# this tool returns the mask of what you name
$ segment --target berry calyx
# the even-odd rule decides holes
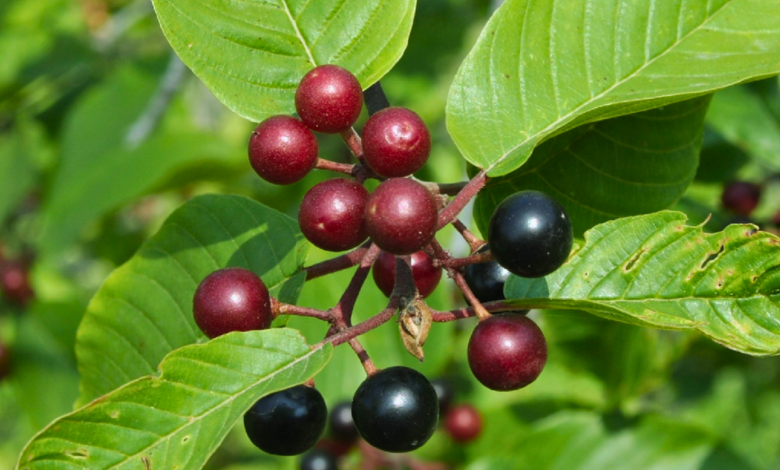
[[[352,406],[350,401],[338,403],[331,411],[329,419],[330,429],[333,436],[343,441],[352,442],[358,437],[358,432],[352,417]]]
[[[543,333],[533,321],[524,315],[513,313],[493,316],[479,322],[470,338],[467,352],[470,369],[476,378],[487,388],[498,391],[514,390],[527,386],[538,378],[546,363],[547,355],[547,345]]]
[[[365,218],[367,230],[372,241],[383,250],[395,255],[408,255],[420,250],[434,238],[438,219],[438,213],[435,198],[424,186],[410,179],[402,178],[392,178],[381,183],[371,195],[366,206]]]
[[[247,331],[265,329],[270,327],[273,317],[269,293],[264,283],[254,272],[241,268],[225,268],[213,272],[201,281],[196,290],[193,301],[193,313],[196,324],[207,337],[212,338],[235,331]]]
[[[454,441],[460,443],[464,443],[472,441],[478,437],[482,430],[482,419],[480,413],[472,406],[464,404],[453,407],[446,415],[444,421],[444,428]]]
[[[290,116],[278,115],[269,118],[260,123],[253,132],[249,142],[249,156],[250,164],[258,175],[265,180],[274,184],[285,185],[292,184],[302,179],[315,167],[318,156],[318,143],[312,132],[306,126],[303,122]]]
[[[336,457],[325,450],[319,449],[313,449],[305,454],[302,458],[299,466],[300,470],[338,470],[338,463]]]
[[[488,262],[472,264],[465,267],[464,273],[464,277],[470,289],[477,299],[482,303],[494,301],[505,300],[504,290],[504,286],[511,273],[494,260]],[[489,245],[484,245],[475,253],[483,253],[489,250]]]
[[[368,191],[361,185],[354,181],[341,178],[337,178],[324,181],[311,188],[304,197],[301,204],[298,217],[300,228],[307,240],[319,248],[330,251],[342,251],[357,247],[368,238],[365,221],[365,209],[369,196]]]
[[[319,391],[311,387],[300,385],[265,396],[255,403],[244,416],[245,429],[249,438],[256,447],[270,454],[279,455],[295,455],[300,454],[312,448],[323,433],[327,419],[327,406]]]
[[[413,369],[401,366],[396,366],[382,370],[367,378],[356,391],[352,404],[352,415],[359,433],[367,443],[379,449],[389,452],[407,452],[418,448],[425,444],[435,431],[438,418],[438,402],[435,390],[426,377]]]
[[[0,262],[0,290],[6,299],[15,304],[22,307],[28,304],[35,296],[29,281],[29,273],[27,264],[18,260]]]
[[[502,267],[519,276],[529,278],[542,277],[555,271],[568,259],[573,243],[573,235],[571,222],[563,207],[553,198],[539,191],[522,191],[508,197],[498,205],[489,223],[488,239],[491,250],[495,259]]]
[[[433,292],[440,282],[442,275],[442,268],[434,265],[433,259],[423,251],[417,251],[411,255],[411,266],[414,282],[420,296],[424,298],[429,296]],[[381,252],[372,269],[373,278],[376,284],[386,297],[390,297],[395,284],[396,262],[396,256],[386,252]]]
[[[429,131],[423,120],[415,113],[409,109],[397,107],[391,107],[382,110],[372,115],[367,122],[363,130],[362,139],[365,160],[372,169],[379,175],[391,178],[408,176],[421,168],[426,162],[430,154],[431,146],[431,139]]]
[[[338,133],[351,127],[359,117],[363,104],[363,94],[361,85],[355,76],[344,68],[334,65],[321,65],[313,69],[304,76],[296,90],[295,99],[296,110],[303,123],[311,129],[323,133]]]
[[[721,196],[721,200],[724,207],[728,210],[738,215],[745,216],[749,216],[758,205],[761,194],[761,187],[755,184],[741,181],[737,181],[729,184],[725,187]]]

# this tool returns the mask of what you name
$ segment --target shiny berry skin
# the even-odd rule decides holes
[[[260,177],[269,182],[280,185],[292,184],[302,179],[315,167],[318,156],[318,143],[312,132],[299,120],[289,116],[279,115],[268,118],[259,124],[253,132],[249,142],[249,158],[251,166]]]
[[[414,282],[420,296],[424,298],[429,296],[433,292],[440,282],[442,275],[442,268],[434,265],[433,259],[423,251],[417,251],[411,255],[411,265]],[[373,279],[385,296],[390,297],[394,287],[395,278],[396,256],[382,251],[372,268]]]
[[[511,273],[500,265],[495,261],[488,261],[488,262],[472,264],[465,267],[464,272],[464,277],[472,292],[481,303],[494,301],[505,300],[504,290],[504,286]],[[489,245],[485,245],[476,252],[481,253],[489,251]]]
[[[377,174],[390,178],[407,176],[422,168],[429,156],[431,148],[431,139],[429,131],[423,120],[415,113],[409,109],[397,107],[390,107],[373,114],[367,122],[362,133],[362,141],[365,159],[368,164]]]
[[[13,261],[5,261],[0,264],[0,289],[4,297],[13,303],[19,306],[25,306],[33,299],[34,293],[29,282],[29,275],[28,266],[22,261],[15,260]]]
[[[545,276],[557,270],[567,259],[572,249],[573,235],[571,222],[563,207],[554,199],[544,193],[536,191],[521,191],[510,196],[499,204],[490,220],[488,232],[488,241],[495,260],[504,268],[521,277],[532,278]]]
[[[338,463],[336,457],[325,450],[319,449],[313,449],[304,455],[301,460],[299,468],[301,470],[338,470]]]
[[[447,433],[451,436],[453,440],[459,443],[464,443],[472,441],[478,437],[482,430],[482,419],[480,414],[474,407],[465,404],[453,407],[447,413],[444,419],[444,427]]]
[[[365,209],[369,196],[368,191],[361,185],[354,181],[340,178],[336,178],[321,182],[310,189],[303,198],[299,212],[298,219],[301,230],[306,238],[317,247],[329,251],[342,251],[357,247],[368,238],[365,221]]]
[[[329,418],[330,429],[333,436],[344,441],[353,441],[359,436],[352,416],[352,411],[351,402],[342,402],[338,404],[331,410]]]
[[[249,438],[256,447],[270,454],[279,455],[295,455],[300,454],[312,448],[323,433],[326,424],[328,412],[324,399],[318,390],[301,384],[266,396],[257,401],[244,416],[245,429]]]
[[[367,443],[379,449],[389,452],[406,452],[419,448],[427,442],[435,430],[438,419],[438,402],[435,390],[426,377],[413,369],[401,366],[396,366],[382,370],[367,378],[356,391],[352,404],[352,415],[359,433]]]
[[[758,205],[761,194],[761,187],[752,183],[739,181],[730,183],[725,187],[721,196],[721,202],[726,209],[736,214],[743,216],[749,216]]]
[[[515,390],[526,386],[536,380],[542,371],[547,359],[547,345],[543,333],[533,321],[524,315],[510,313],[490,317],[479,322],[470,338],[467,351],[469,366],[475,377],[487,388],[498,391]]]
[[[295,107],[302,122],[311,129],[323,133],[337,133],[347,129],[353,125],[360,115],[363,104],[363,94],[361,85],[355,76],[344,68],[334,65],[322,65],[313,69],[304,76],[296,90],[295,99]]]
[[[195,292],[193,303],[193,313],[196,324],[207,337],[212,338],[235,331],[247,331],[265,329],[270,327],[273,318],[269,293],[264,283],[254,272],[241,268],[225,268],[213,272],[201,281]]]
[[[383,250],[396,255],[408,255],[420,250],[432,240],[435,234],[438,218],[437,206],[434,196],[421,184],[407,178],[393,178],[385,181],[378,186],[368,199],[365,215],[368,233],[374,243]]]

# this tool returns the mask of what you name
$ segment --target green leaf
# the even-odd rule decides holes
[[[171,351],[205,338],[195,324],[192,315],[192,299],[198,282],[215,270],[230,266],[248,268],[260,275],[273,295],[285,302],[295,302],[305,277],[300,273],[308,248],[295,221],[284,215],[243,197],[223,195],[207,195],[195,198],[182,206],[169,217],[157,234],[144,244],[132,259],[112,273],[92,299],[78,331],[76,351],[82,379],[80,405],[85,403],[139,377],[154,373],[161,359]]]
[[[39,159],[38,155],[43,151],[44,130],[30,121],[21,118],[16,126],[8,133],[0,136],[0,187],[0,222],[4,221],[16,208],[30,192],[37,179],[38,173],[37,163]]]
[[[491,19],[457,74],[448,98],[447,126],[455,142],[468,161],[496,176],[507,174],[521,166],[539,143],[557,134],[585,123],[637,112],[702,95],[749,79],[767,77],[780,72],[780,28],[780,11],[775,0],[658,1],[654,0],[621,1],[615,0],[507,0]]]
[[[645,326],[669,329],[695,329],[720,344],[739,351],[756,355],[777,354],[780,350],[780,238],[765,232],[758,232],[753,225],[730,225],[723,232],[704,234],[701,226],[685,226],[686,216],[682,213],[667,211],[649,215],[621,219],[600,225],[585,233],[585,245],[576,251],[560,269],[545,278],[527,279],[512,276],[504,287],[508,299],[518,299],[518,305],[543,308],[580,309],[605,318]]]
[[[407,44],[416,5],[416,0],[256,0],[237,2],[227,2],[216,0],[153,0],[163,32],[178,55],[222,102],[238,114],[250,120],[260,121],[273,114],[291,114],[294,110],[294,92],[303,75],[316,65],[335,64],[346,68],[355,74],[364,88],[379,80],[400,58]]]
[[[577,128],[547,141],[535,149],[530,159],[519,169],[505,176],[491,179],[476,199],[475,218],[482,233],[486,233],[490,218],[498,204],[511,194],[526,189],[540,190],[554,196],[566,209],[573,224],[575,235],[579,237],[589,228],[612,219],[667,209],[680,198],[695,176],[709,95],[661,108],[599,122]]]
[[[161,374],[157,377],[140,378],[72,413],[59,418],[35,437],[22,452],[18,466],[19,470],[88,468],[92,470],[107,469],[190,469],[201,468],[235,423],[255,401],[267,394],[302,383],[322,369],[330,357],[332,346],[327,344],[311,349],[298,332],[286,328],[224,335],[205,344],[184,347],[169,354],[160,365]]]

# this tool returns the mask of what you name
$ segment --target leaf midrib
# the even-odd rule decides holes
[[[297,36],[313,67],[318,66],[317,62],[314,58],[312,52],[309,47],[299,28],[296,20],[292,15],[288,4],[288,0],[281,0],[282,5],[284,6],[285,12]]]

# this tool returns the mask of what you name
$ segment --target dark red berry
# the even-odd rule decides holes
[[[310,189],[305,195],[301,204],[298,219],[301,230],[306,238],[317,247],[330,251],[341,251],[350,249],[359,245],[368,238],[365,221],[365,208],[370,195],[363,186],[352,180],[338,178],[321,182]]]
[[[352,411],[351,402],[348,401],[339,403],[331,410],[329,418],[330,429],[333,436],[343,441],[352,442],[359,436],[352,416]]]
[[[427,127],[422,119],[415,113],[409,109],[397,107],[392,107],[381,110],[370,117],[363,130],[362,139],[364,154],[367,163],[377,174],[387,177],[401,177],[410,175],[421,168],[428,159],[431,148],[431,138]]]
[[[366,208],[366,222],[369,235],[374,243],[383,250],[396,255],[408,255],[420,250],[432,240],[436,230],[438,215],[436,202],[432,194],[421,184],[407,178],[393,178],[385,181],[376,188],[369,198]]]
[[[471,371],[478,380],[489,389],[500,391],[515,390],[526,386],[536,380],[543,369],[547,358],[547,346],[543,333],[533,321],[524,315],[516,314],[505,314],[493,316],[479,322],[471,335],[468,346],[468,360]]]
[[[254,272],[241,268],[226,268],[212,272],[200,283],[195,293],[193,303],[193,313],[195,321],[206,336],[212,338],[235,331],[249,331],[269,328],[273,319],[269,293],[264,283]]]
[[[324,450],[315,448],[304,455],[301,460],[299,470],[338,470],[338,465],[336,457],[332,454]]]
[[[739,181],[728,184],[724,189],[721,198],[722,203],[725,208],[736,214],[743,216],[749,216],[757,206],[759,202],[761,194],[761,187],[752,183]]]
[[[480,414],[474,407],[465,404],[456,406],[450,409],[445,416],[444,425],[445,429],[455,442],[462,443],[469,442],[477,438],[481,432],[482,428],[482,420]]]
[[[352,126],[359,117],[363,104],[363,94],[361,85],[355,76],[344,68],[334,65],[322,65],[313,69],[304,76],[296,90],[295,99],[296,109],[300,118],[310,129],[324,133],[338,133]]]
[[[302,179],[315,167],[318,156],[318,143],[312,132],[299,120],[289,116],[280,115],[271,117],[259,124],[252,134],[249,144],[249,156],[250,164],[260,177],[274,184],[285,185],[294,183]]]
[[[15,304],[21,306],[27,305],[34,298],[34,293],[29,282],[29,273],[28,266],[22,261],[14,260],[16,261],[7,261],[0,263],[0,289],[6,299]]]
[[[429,296],[435,289],[438,285],[442,276],[442,268],[434,265],[433,259],[423,251],[419,251],[411,254],[411,264],[412,272],[415,284],[420,296],[424,298]],[[381,252],[372,269],[374,281],[385,296],[390,297],[394,287],[396,267],[396,257],[388,252]]]
[[[8,376],[10,369],[11,364],[10,351],[4,344],[0,343],[0,380]]]

